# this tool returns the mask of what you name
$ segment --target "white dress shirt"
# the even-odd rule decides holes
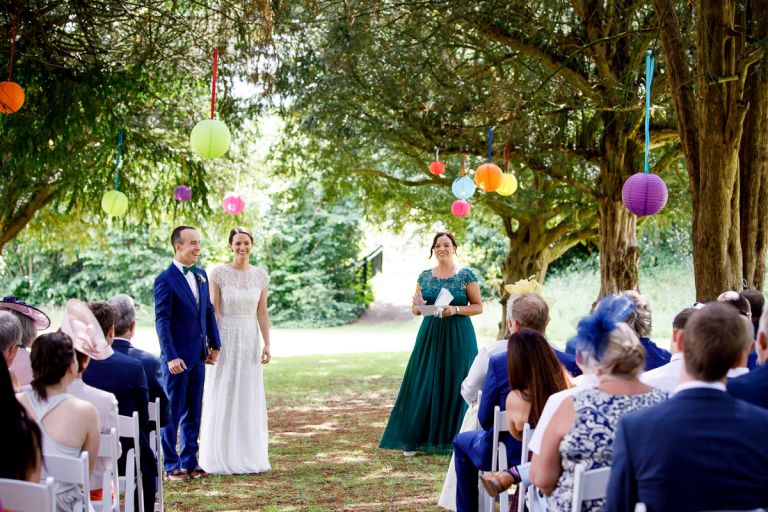
[[[482,389],[487,373],[490,359],[493,356],[507,351],[507,339],[501,339],[489,343],[480,348],[477,355],[474,360],[468,373],[461,386],[461,394],[467,404],[470,405],[477,401],[478,392]]]
[[[726,393],[726,385],[722,382],[708,382],[697,380],[692,380],[680,384],[673,389],[671,396],[673,396],[678,393],[685,390],[692,389],[700,388],[711,389],[719,390]]]
[[[739,377],[748,373],[749,373],[749,369],[746,367],[735,367],[737,368],[732,368],[728,371],[727,376],[728,379],[731,379]]]
[[[683,353],[676,353],[671,356],[670,362],[654,369],[643,373],[640,377],[641,382],[669,393],[679,384],[681,378],[681,374],[684,367]]]
[[[172,263],[176,266],[188,283],[197,303],[199,303],[199,295],[198,286],[196,282],[196,277],[194,272],[189,271],[184,276],[183,264],[174,258]]]
[[[542,440],[545,430],[558,408],[565,399],[572,396],[579,391],[597,386],[599,382],[595,374],[582,374],[579,385],[555,393],[549,397],[544,407],[529,444],[529,450],[536,454],[539,454]]]
[[[88,385],[83,382],[82,378],[75,378],[69,387],[67,392],[73,396],[88,402],[94,405],[99,413],[100,429],[101,433],[109,433],[111,428],[117,428],[118,424],[118,404],[114,394],[96,388]],[[93,472],[90,479],[90,489],[102,489],[103,472],[109,468],[117,472],[117,468],[110,468],[110,463],[109,459],[100,457],[96,462]],[[121,452],[120,446],[118,443],[118,457]]]

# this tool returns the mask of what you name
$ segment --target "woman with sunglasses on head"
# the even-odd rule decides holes
[[[449,232],[439,232],[433,238],[430,254],[437,258],[437,266],[424,271],[419,276],[412,306],[413,315],[422,314],[418,307],[433,305],[443,288],[453,296],[451,303],[438,312],[438,316],[428,315],[424,317],[394,406],[380,444],[380,448],[403,450],[405,455],[413,455],[418,452],[437,453],[449,453],[453,448],[453,438],[459,431],[466,406],[460,394],[462,381],[466,376],[477,352],[477,342],[470,316],[482,313],[482,302],[477,279],[471,269],[459,267],[454,260],[457,244],[454,235]]]

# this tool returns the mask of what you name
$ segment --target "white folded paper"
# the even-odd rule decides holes
[[[417,306],[417,309],[421,314],[426,316],[431,315],[438,317],[442,317],[442,313],[455,297],[445,288],[441,288],[435,301],[434,305]]]

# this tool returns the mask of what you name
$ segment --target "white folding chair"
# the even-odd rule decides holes
[[[156,458],[157,472],[157,490],[156,497],[155,512],[164,512],[163,497],[163,473],[161,442],[160,407],[160,399],[159,397],[153,402],[149,402],[149,408],[148,412],[150,422],[153,423],[153,427],[149,434],[149,440],[150,446]]]
[[[575,468],[575,470],[572,505],[572,512],[580,512],[582,502],[585,501],[598,499],[606,497],[607,489],[610,476],[610,467],[600,468],[586,471],[586,466],[582,464],[578,464]]]
[[[117,501],[119,501],[119,495],[121,491],[124,495],[123,512],[135,512],[135,503],[134,494],[136,490],[136,479],[134,449],[130,448],[126,454],[125,475],[118,478],[119,491],[117,493]]]
[[[521,464],[529,461],[529,451],[528,447],[534,431],[530,426],[530,424],[526,422],[524,426],[522,438],[521,459],[520,458]],[[524,512],[527,486],[522,481],[518,485],[519,490],[517,491],[518,495],[518,512]]]
[[[501,411],[498,405],[494,409],[493,442],[492,447],[492,459],[491,472],[503,470],[508,468],[507,454],[505,444],[499,441],[500,433],[509,431],[506,419],[506,411]],[[499,503],[500,511],[509,511],[509,493],[506,491],[499,494]],[[486,508],[487,512],[493,512],[494,508],[495,500],[486,494]]]
[[[102,458],[109,459],[109,468],[105,468],[103,475],[102,486],[102,501],[93,501],[92,504],[97,511],[99,508],[104,512],[120,512],[118,462],[118,452],[119,442],[116,428],[112,428],[108,434],[101,434],[98,457]],[[114,491],[116,499],[113,499],[113,495],[112,491]]]
[[[56,482],[74,484],[80,487],[82,491],[82,511],[87,512],[90,510],[90,485],[89,456],[87,451],[83,451],[79,458],[44,453],[45,469],[46,475],[53,477]]]
[[[19,480],[9,479],[0,479],[0,499],[4,508],[21,512],[55,512],[54,478],[50,476],[45,479],[43,483],[37,484]]]
[[[140,440],[139,419],[138,412],[134,411],[131,417],[120,415],[118,417],[118,434],[121,438],[125,437],[133,439],[134,448],[133,452],[135,483],[138,489],[137,507],[140,512],[144,512],[142,476],[140,462]],[[132,484],[127,481],[130,472],[128,461],[126,458],[126,480],[125,484],[126,494],[125,500],[126,504],[125,508],[126,512],[133,512],[133,509],[128,509],[128,493],[127,488]]]

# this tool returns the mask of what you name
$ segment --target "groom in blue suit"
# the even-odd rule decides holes
[[[198,464],[197,455],[205,371],[204,364],[215,364],[221,345],[213,308],[210,299],[206,272],[194,266],[201,250],[200,235],[194,227],[178,226],[172,233],[171,240],[174,251],[174,260],[168,268],[155,279],[154,288],[156,327],[160,344],[164,385],[169,401],[169,418],[162,430],[162,443],[165,462],[166,480],[184,480],[201,477],[206,474]],[[178,429],[181,422],[181,454],[176,451]]]

